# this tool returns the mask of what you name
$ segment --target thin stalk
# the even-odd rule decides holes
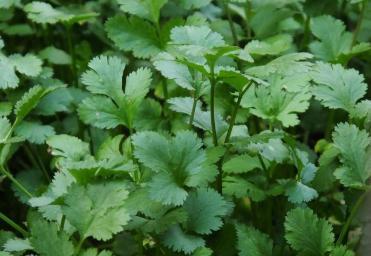
[[[211,65],[210,68],[210,76],[211,74],[210,81],[210,86],[211,84],[210,93],[210,109],[211,121],[212,133],[214,147],[218,145],[217,133],[216,129],[215,114],[215,90],[216,82],[214,70],[214,65]]]
[[[359,36],[360,29],[362,25],[364,18],[366,10],[367,4],[368,4],[368,0],[364,0],[361,4],[361,10],[360,14],[356,27],[355,31],[353,32],[352,45],[353,46],[354,46],[357,40],[358,34]]]
[[[347,219],[341,230],[340,234],[337,241],[336,240],[336,245],[341,245],[346,235],[353,220],[356,215],[366,196],[366,192],[364,192],[358,199],[352,208],[350,214]]]
[[[72,30],[72,25],[67,24],[66,27],[67,32],[66,35],[68,47],[68,50],[71,57],[71,71],[73,84],[76,88],[78,84],[77,76],[76,63],[76,59],[75,50],[73,44],[72,33],[71,28]]]
[[[85,238],[82,238],[78,243],[78,244],[75,250],[75,255],[79,255],[79,253],[83,244],[85,240]]]
[[[28,157],[34,166],[40,168],[40,169],[48,182],[52,181],[51,180],[49,175],[46,169],[41,160],[40,158],[39,160],[37,154],[33,154],[31,150],[28,145],[24,145],[24,149]]]
[[[332,130],[334,125],[335,115],[335,110],[331,109],[329,111],[327,123],[325,130],[325,139],[330,139]]]
[[[7,171],[3,165],[0,165],[0,169],[3,174],[12,181],[14,185],[20,189],[20,191],[24,192],[28,197],[32,198],[33,196],[22,184],[15,179],[11,173]]]
[[[251,39],[251,30],[250,25],[251,9],[251,4],[249,0],[247,0],[245,6],[245,14],[246,18],[245,22],[247,37],[249,39]]]
[[[19,225],[9,218],[4,214],[0,212],[0,219],[2,220],[17,231],[22,234],[22,236],[26,237],[28,236],[28,232],[23,228]]]
[[[228,143],[230,139],[235,121],[239,108],[241,101],[244,95],[250,86],[252,85],[253,81],[251,81],[239,94],[238,98],[235,104],[232,115],[230,121],[229,126],[226,137],[224,143]]]
[[[197,98],[194,94],[193,99],[193,101],[191,113],[189,122],[189,126],[192,127],[193,122],[195,114],[195,112],[197,104]]]
[[[304,25],[304,32],[300,45],[300,49],[302,49],[303,50],[308,42],[310,34],[310,21],[311,17],[308,15],[306,15],[304,19],[305,19],[304,22],[305,22]]]
[[[167,82],[166,78],[164,78],[162,84],[163,95],[165,100],[165,102],[168,98],[168,89]]]
[[[65,230],[64,229],[66,218],[65,214],[64,216],[63,214],[62,217],[59,229],[61,231]]]
[[[154,23],[157,35],[160,40],[160,44],[162,48],[166,45],[164,44],[166,44],[161,36],[161,27],[159,21],[158,21],[154,22]],[[166,78],[163,78],[162,87],[163,94],[165,101],[168,99],[168,87]]]
[[[230,29],[231,29],[232,36],[234,44],[234,45],[238,46],[238,39],[235,27],[233,22],[232,17],[230,10],[228,6],[227,0],[222,0],[223,4],[223,8],[227,16]]]

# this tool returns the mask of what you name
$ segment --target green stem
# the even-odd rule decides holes
[[[364,0],[361,4],[361,10],[360,14],[356,27],[355,31],[353,32],[352,45],[351,45],[352,47],[356,44],[358,35],[359,35],[360,29],[362,25],[364,18],[366,10],[367,4],[368,4],[368,0]]]
[[[235,46],[238,46],[238,39],[235,27],[233,22],[231,12],[230,14],[230,9],[229,9],[227,0],[222,0],[223,4],[223,8],[227,16],[228,20],[229,26],[231,30],[233,41]]]
[[[250,25],[251,9],[251,4],[249,0],[246,1],[245,9],[245,13],[246,19],[245,21],[247,37],[249,39],[251,39],[251,30]]]
[[[214,70],[214,65],[211,65],[210,68],[210,76],[211,74],[210,81],[210,86],[211,84],[210,93],[210,106],[211,124],[213,141],[214,146],[217,146],[218,144],[217,133],[216,129],[215,114],[215,90],[216,82]]]
[[[48,182],[52,181],[51,180],[49,175],[44,165],[43,164],[41,159],[38,159],[38,155],[37,154],[33,154],[30,148],[27,144],[24,144],[24,149],[28,157],[34,166],[39,168],[42,172]]]
[[[76,65],[76,59],[75,50],[73,44],[72,35],[71,28],[72,30],[72,25],[68,24],[66,26],[67,33],[66,33],[68,48],[69,53],[71,57],[71,71],[73,84],[76,88],[78,84]]]
[[[61,231],[65,230],[64,229],[66,218],[66,216],[64,215],[62,215],[60,226],[59,230]]]
[[[75,255],[79,255],[79,253],[83,244],[85,240],[85,238],[82,238],[79,242],[75,250]]]
[[[234,124],[235,124],[235,120],[238,112],[241,101],[244,95],[250,86],[252,85],[253,81],[252,81],[248,84],[247,84],[245,88],[240,92],[237,100],[235,104],[234,108],[230,121],[229,126],[226,137],[224,142],[225,144],[229,142],[232,132]]]
[[[2,220],[10,226],[22,234],[22,236],[26,237],[28,236],[28,232],[12,220],[2,213],[0,211],[0,219]]]
[[[311,17],[308,15],[305,16],[304,32],[300,45],[300,49],[302,49],[303,50],[307,44],[309,39],[310,33],[310,21]]]
[[[189,122],[189,126],[192,127],[193,122],[195,114],[196,107],[197,105],[197,98],[194,94],[192,108]]]
[[[327,123],[325,131],[325,139],[330,139],[332,130],[333,130],[335,115],[335,110],[331,109],[329,111]]]
[[[12,181],[15,186],[17,187],[29,197],[32,198],[33,196],[22,184],[15,179],[11,173],[7,171],[3,165],[0,165],[0,169],[3,174]]]
[[[339,236],[337,242],[336,240],[336,245],[341,245],[346,235],[353,220],[357,213],[365,198],[367,193],[365,191],[358,199],[352,207],[351,211],[345,223],[342,228]]]
[[[168,98],[168,89],[167,82],[166,78],[164,78],[162,84],[163,95],[165,100],[169,99]]]

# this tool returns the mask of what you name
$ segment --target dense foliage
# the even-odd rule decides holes
[[[363,232],[355,217],[370,187],[371,165],[371,104],[367,92],[367,83],[371,78],[371,2],[366,0],[136,0],[62,1],[0,0],[0,243],[0,256],[19,255],[63,256],[155,255],[326,256],[353,256]]]

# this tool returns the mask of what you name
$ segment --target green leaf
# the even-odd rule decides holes
[[[355,253],[354,252],[347,249],[347,247],[342,245],[343,246],[338,246],[334,248],[330,255],[331,256],[355,256]]]
[[[371,175],[371,170],[368,163],[369,154],[368,150],[371,144],[371,138],[365,130],[360,130],[356,125],[345,123],[341,123],[336,126],[334,133],[332,134],[334,145],[340,152],[340,156],[339,156],[342,166],[338,167],[335,172],[335,175],[345,187],[362,187],[366,185],[368,179]]]
[[[173,79],[177,84],[183,88],[190,90],[194,90],[194,80],[191,73],[186,65],[181,63],[177,61],[175,57],[166,52],[162,52],[153,58],[153,63],[156,69],[160,71],[163,76],[169,79]]]
[[[4,142],[8,139],[10,135],[9,133],[11,129],[11,125],[9,121],[6,117],[0,117],[0,142]]]
[[[44,24],[54,24],[61,21],[65,21],[71,18],[70,15],[67,14],[61,11],[54,8],[49,4],[44,2],[34,1],[24,6],[23,10],[27,13],[27,17],[34,22]]]
[[[99,128],[114,128],[119,125],[129,126],[130,130],[133,126],[134,119],[139,109],[140,104],[148,92],[152,81],[150,69],[144,68],[140,68],[127,76],[125,89],[124,93],[122,86],[122,76],[125,65],[119,58],[113,57],[99,56],[89,62],[89,66],[91,70],[89,70],[83,74],[82,79],[83,83],[87,85],[87,89],[94,94],[94,96],[85,98],[79,106],[78,112],[81,119],[85,122]]]
[[[133,143],[135,147],[134,155],[144,165],[156,173],[157,173],[152,179],[149,184],[151,197],[157,201],[159,201],[166,205],[172,204],[177,205],[182,205],[188,194],[184,186],[196,187],[203,183],[205,178],[209,180],[209,174],[212,173],[206,162],[207,160],[205,152],[201,149],[202,145],[202,141],[193,133],[188,131],[182,131],[177,133],[175,137],[170,140],[159,134],[154,132],[144,132],[136,133],[133,137]]]
[[[252,227],[241,224],[236,224],[237,237],[238,239],[237,247],[239,251],[239,256],[269,256],[273,255],[273,242],[269,236]]]
[[[212,132],[210,111],[203,111],[201,108],[200,103],[197,103],[194,116],[193,125],[211,133]],[[189,97],[176,97],[168,100],[171,109],[177,112],[186,114],[190,116],[192,111],[193,99]],[[216,129],[218,137],[222,136],[225,131],[226,131],[228,126],[226,122],[225,122],[220,114],[216,113],[215,116],[216,125]]]
[[[50,63],[57,65],[67,65],[71,64],[71,58],[69,54],[68,54],[64,51],[53,46],[50,46],[45,48],[38,53],[39,57],[46,60]]]
[[[311,19],[310,27],[312,32],[319,40],[312,42],[309,46],[310,50],[317,56],[322,59],[326,61],[335,62],[343,55],[353,55],[354,53],[358,54],[370,49],[370,44],[365,45],[360,48],[360,45],[352,46],[352,33],[345,31],[345,26],[343,22],[328,15],[324,15]]]
[[[58,86],[44,88],[38,85],[37,85],[33,87],[23,95],[21,99],[16,103],[14,110],[14,112],[17,118],[16,122],[21,122],[37,105],[44,96],[53,91],[62,87]]]
[[[70,187],[65,197],[65,205],[61,207],[64,214],[65,214],[67,219],[79,232],[82,238],[84,239],[91,236],[96,239],[105,241],[111,239],[113,235],[123,230],[123,226],[127,224],[130,219],[128,212],[125,208],[125,200],[128,196],[128,192],[125,184],[117,182],[106,182],[108,183],[89,184],[85,186],[74,184]],[[84,219],[80,217],[84,215]]]
[[[243,97],[241,104],[244,108],[249,108],[252,114],[267,120],[272,123],[281,122],[284,127],[294,126],[299,124],[298,113],[304,112],[309,106],[309,101],[312,96],[306,88],[298,92],[288,92],[280,82],[280,78],[274,75],[270,80],[270,86],[252,86]]]
[[[250,54],[255,55],[277,55],[288,50],[290,47],[292,43],[293,39],[291,35],[287,34],[280,34],[268,38],[262,41],[257,40],[253,40],[248,43],[245,47],[245,51],[246,49]]]
[[[184,231],[177,225],[170,229],[164,234],[163,239],[163,243],[169,248],[176,252],[184,252],[185,254],[189,254],[195,251],[197,248],[202,247],[205,245],[205,241],[201,238],[196,236],[184,233]]]
[[[297,251],[302,255],[313,256],[323,256],[327,255],[326,253],[330,251],[334,242],[334,235],[332,232],[332,227],[326,220],[318,218],[311,209],[307,208],[296,208],[287,213],[285,224],[285,228],[286,232],[285,237],[290,246]]]
[[[252,201],[256,202],[260,202],[266,199],[267,195],[264,189],[258,186],[244,178],[236,176],[225,176],[227,177],[223,177],[223,192],[227,195],[235,196],[237,198],[249,197]]]
[[[251,171],[258,168],[259,168],[260,170],[261,166],[259,159],[256,157],[252,157],[246,154],[242,155],[236,156],[224,163],[223,167],[223,171],[226,173],[236,173],[234,174],[245,173]]]
[[[220,229],[223,223],[221,218],[226,215],[229,210],[230,210],[231,206],[219,193],[214,190],[210,188],[203,188],[191,193],[188,197],[183,206],[189,215],[187,225],[190,230],[194,231],[199,234],[209,234]]]
[[[106,22],[105,26],[108,36],[116,45],[120,49],[126,51],[132,51],[135,57],[142,58],[149,58],[154,56],[159,53],[161,48],[161,44],[160,40],[156,34],[156,30],[152,25],[147,22],[136,17],[130,17],[129,19],[124,16],[116,16],[111,18]]]
[[[46,142],[51,149],[51,154],[55,156],[59,156],[75,160],[79,160],[84,158],[85,157],[90,154],[89,144],[80,140],[81,139],[68,135],[62,134],[60,135],[55,135],[48,138]],[[70,146],[73,145],[73,147]]]
[[[18,125],[15,130],[16,135],[26,139],[30,142],[32,143],[39,144],[43,144],[46,140],[49,137],[55,134],[55,131],[53,127],[49,125],[43,125],[38,122],[34,122],[24,121]]]
[[[264,65],[260,66],[256,66],[246,69],[247,74],[261,78],[265,78],[270,76],[271,74],[276,73],[285,76],[289,76],[294,75],[300,73],[308,73],[311,69],[312,63],[307,60],[313,58],[313,55],[303,52],[297,53],[290,53],[279,57],[271,61]]]
[[[7,240],[7,241],[3,246],[5,251],[10,252],[23,252],[28,250],[32,250],[33,248],[30,243],[28,239],[24,239],[14,238],[12,239]]]
[[[320,62],[315,65],[313,70],[312,77],[316,85],[313,89],[313,93],[316,99],[320,101],[324,106],[333,109],[342,109],[350,113],[355,108],[357,101],[361,99],[366,93],[367,89],[367,85],[364,81],[364,77],[357,71],[353,69],[344,69],[340,64],[333,65]]]
[[[17,87],[19,82],[19,78],[17,77],[14,69],[13,66],[9,60],[5,57],[1,55],[0,56],[0,73],[2,74],[0,77],[0,88],[2,89],[15,88]]]
[[[60,231],[58,227],[55,223],[49,222],[43,219],[40,214],[31,212],[28,217],[28,225],[29,223],[31,237],[29,239],[32,246],[36,252],[42,256],[67,256],[74,255],[74,247],[68,236],[64,231]]]
[[[194,9],[198,9],[202,7],[206,6],[212,1],[210,0],[175,0],[176,4],[178,4],[183,8],[188,9],[186,10]]]
[[[109,129],[114,128],[120,125],[128,126],[126,113],[124,112],[113,103],[111,99],[101,96],[92,96],[94,97],[89,97],[84,100],[79,106],[78,111],[79,116],[84,123],[90,124],[98,128]]]
[[[95,94],[99,94],[104,95],[110,97],[115,100],[116,104],[119,104],[122,100],[124,96],[122,89],[122,75],[126,65],[121,59],[117,57],[98,56],[89,61],[88,67],[91,69],[82,74],[82,82],[87,85],[87,89],[91,92]]]
[[[9,56],[9,60],[10,62],[15,68],[18,72],[23,74],[27,76],[34,77],[38,76],[41,73],[42,69],[42,62],[39,58],[32,54],[28,54],[24,56],[23,56],[19,54],[14,54]]]
[[[285,185],[284,183],[285,189],[285,195],[288,196],[288,199],[291,203],[296,204],[306,203],[318,197],[318,194],[316,190],[310,187],[306,184],[300,181],[288,181]]]
[[[201,56],[207,53],[211,49],[217,47],[224,46],[225,43],[221,35],[217,33],[212,31],[209,27],[205,26],[199,26],[201,27],[193,26],[179,26],[172,29],[170,37],[172,42],[171,43],[175,45],[183,52],[187,55],[194,56]]]
[[[158,23],[159,20],[160,10],[167,2],[169,0],[117,0],[120,6],[120,9],[125,12],[135,15],[136,15],[141,18],[143,18],[155,23]]]

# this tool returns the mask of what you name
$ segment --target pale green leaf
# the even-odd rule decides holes
[[[342,184],[349,187],[361,187],[366,185],[368,179],[371,175],[371,168],[366,164],[369,157],[367,149],[371,144],[371,138],[365,130],[360,130],[357,126],[346,123],[341,123],[336,126],[334,133],[332,134],[334,145],[340,152],[340,160],[342,164],[335,172],[335,176],[339,179]]]
[[[316,85],[313,89],[314,96],[325,106],[332,109],[342,109],[350,113],[354,109],[357,102],[359,100],[366,94],[367,85],[364,81],[364,77],[357,71],[353,69],[344,69],[341,65],[337,64],[333,65],[320,62],[315,65],[312,73],[312,77]]]

